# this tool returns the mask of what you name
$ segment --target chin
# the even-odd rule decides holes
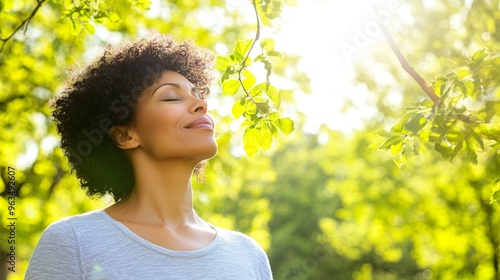
[[[212,143],[209,145],[205,145],[201,147],[197,147],[197,148],[192,150],[191,157],[201,162],[202,161],[210,159],[216,156],[217,152],[218,152],[218,148],[216,143]]]
[[[212,147],[208,148],[207,149],[204,157],[203,160],[211,159],[211,158],[215,157],[218,151],[218,147],[217,144],[214,143],[214,145]]]

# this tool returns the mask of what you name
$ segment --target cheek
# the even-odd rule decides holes
[[[162,158],[170,155],[172,148],[176,146],[176,142],[180,142],[176,138],[176,126],[175,121],[169,113],[162,110],[151,110],[146,113],[139,116],[136,119],[137,130],[141,147],[151,155],[156,158]]]
[[[146,113],[136,116],[138,130],[141,135],[152,136],[158,136],[171,133],[176,130],[176,121],[173,115],[169,111],[161,110],[151,110]]]

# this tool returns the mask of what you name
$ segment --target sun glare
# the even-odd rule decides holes
[[[381,32],[375,18],[382,20],[386,23],[390,22],[397,12],[399,5],[398,1],[379,1],[375,4],[365,0],[341,1],[300,1],[297,7],[286,7],[279,24],[280,31],[275,35],[277,47],[287,53],[297,54],[302,57],[301,69],[307,73],[311,80],[312,94],[296,94],[297,101],[299,110],[307,115],[308,120],[303,129],[314,133],[321,124],[326,124],[332,129],[348,132],[361,128],[364,118],[370,118],[374,113],[374,109],[364,105],[368,95],[365,87],[353,85],[354,62],[359,61],[364,55],[368,53],[371,47],[382,40]],[[343,107],[347,100],[356,104],[359,110],[349,110],[342,112]]]

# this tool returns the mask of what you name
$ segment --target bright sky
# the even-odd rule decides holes
[[[368,53],[375,44],[383,42],[383,37],[374,20],[373,11],[368,4],[372,1],[360,0],[341,1],[317,0],[299,0],[299,7],[285,7],[284,12],[279,22],[282,29],[278,34],[273,36],[276,40],[276,49],[289,53],[299,54],[302,58],[302,62],[300,66],[311,78],[312,95],[296,94],[299,110],[305,113],[308,117],[308,121],[303,129],[313,133],[322,123],[327,124],[330,128],[347,132],[360,128],[362,124],[362,118],[369,118],[376,110],[363,104],[369,94],[362,85],[354,85],[353,81],[354,71],[353,63],[362,59],[363,55]],[[383,18],[386,23],[391,24],[400,8],[400,1],[394,0],[377,1],[378,10],[377,14]],[[363,109],[359,111],[353,109],[340,113],[346,98],[351,100]]]

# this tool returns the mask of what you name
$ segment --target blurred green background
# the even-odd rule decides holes
[[[472,156],[458,156],[451,162],[432,149],[423,149],[400,168],[390,152],[377,149],[386,140],[375,132],[390,128],[409,106],[426,97],[418,85],[404,72],[373,25],[372,15],[385,11],[385,22],[410,62],[428,82],[459,67],[479,49],[499,52],[500,30],[500,3],[492,0],[381,1],[375,5],[365,1],[342,2],[321,0],[283,1],[257,1],[268,6],[285,4],[280,18],[273,19],[272,26],[262,27],[262,34],[275,39],[277,49],[288,54],[281,60],[273,61],[272,81],[282,89],[282,114],[295,119],[295,131],[274,141],[270,150],[248,158],[243,151],[241,122],[230,114],[235,97],[222,95],[216,84],[210,104],[218,129],[219,156],[209,161],[202,180],[195,183],[195,207],[199,215],[211,223],[243,232],[255,238],[268,253],[275,279],[500,279],[500,204],[490,202],[493,193],[499,189],[500,159],[497,146],[485,144]],[[2,51],[0,55],[0,164],[3,179],[0,183],[0,250],[0,279],[23,279],[31,255],[43,230],[57,219],[110,205],[111,198],[89,199],[80,188],[57,144],[58,139],[46,101],[62,89],[68,67],[92,59],[102,47],[154,30],[191,40],[226,56],[240,40],[253,38],[255,31],[252,2],[244,0],[217,1],[77,0],[0,1]],[[16,226],[15,239],[16,255],[15,272],[8,272],[9,235],[8,166],[16,169],[17,197],[15,207]],[[36,13],[12,38],[6,39],[38,6]],[[498,103],[500,91],[496,86],[488,97]],[[498,132],[499,120],[497,116],[491,121]]]

